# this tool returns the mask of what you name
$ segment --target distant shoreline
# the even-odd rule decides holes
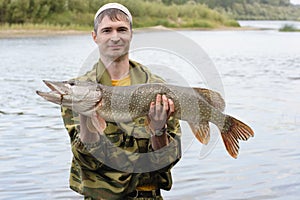
[[[56,36],[75,35],[87,35],[91,34],[92,28],[90,31],[84,30],[86,31],[78,30],[62,30],[40,29],[29,29],[31,30],[23,29],[0,29],[0,39],[11,38],[17,38],[38,37]],[[156,26],[154,27],[150,27],[140,28],[134,29],[134,33],[146,32],[150,31],[171,30],[175,31],[186,30],[190,30],[209,31],[235,31],[256,30],[264,30],[260,28],[246,27],[230,27],[208,28],[169,28],[162,26]]]
[[[0,30],[0,39],[11,38],[18,38],[37,37],[58,36],[69,35],[82,35],[91,33],[91,31],[87,31],[71,30],[49,30],[45,29],[41,30],[35,30],[17,29],[19,30],[12,29],[9,29],[5,30]]]

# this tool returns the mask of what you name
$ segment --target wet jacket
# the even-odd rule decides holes
[[[65,126],[69,134],[70,138],[73,156],[70,174],[70,188],[83,195],[95,199],[99,198],[106,199],[125,199],[125,195],[133,191],[138,187],[151,185],[164,190],[170,190],[172,184],[171,169],[181,157],[180,142],[180,129],[178,120],[170,118],[168,122],[168,132],[170,144],[157,151],[152,150],[149,131],[145,125],[145,117],[135,119],[129,123],[121,123],[107,122],[107,126],[104,131],[105,135],[100,136],[100,141],[93,143],[84,143],[79,139],[80,126],[78,114],[67,108],[62,108],[62,115]],[[130,60],[130,76],[132,85],[143,83],[164,82],[157,76],[152,74],[147,68],[136,62]],[[100,83],[106,85],[111,85],[111,78],[100,60],[91,70],[81,77],[75,78],[82,81],[90,81]]]

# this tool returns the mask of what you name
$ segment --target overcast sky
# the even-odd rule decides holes
[[[291,3],[296,4],[300,4],[300,0],[290,0]]]

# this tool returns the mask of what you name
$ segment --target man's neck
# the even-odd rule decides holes
[[[129,60],[128,56],[123,56],[123,57],[112,61],[109,59],[101,58],[101,60],[106,68],[112,80],[117,80],[121,79],[125,77],[129,74]]]

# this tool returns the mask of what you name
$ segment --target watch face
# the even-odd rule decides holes
[[[155,132],[155,136],[161,136],[164,132],[164,130],[156,130]]]

